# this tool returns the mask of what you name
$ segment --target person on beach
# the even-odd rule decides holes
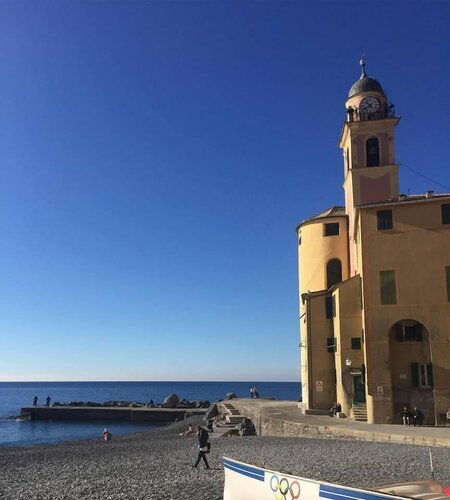
[[[35,395],[33,399],[33,407],[36,407],[37,405],[38,399],[39,398]]]
[[[191,467],[196,468],[202,458],[204,462],[206,469],[211,469],[206,458],[206,453],[210,453],[210,444],[208,440],[209,436],[207,430],[200,426],[199,425],[197,432],[199,445],[198,443],[198,455],[195,464]]]
[[[187,435],[185,436],[190,436],[195,434],[195,432],[191,423],[190,425],[189,423],[188,430],[183,433],[180,434],[180,436]]]
[[[50,406],[50,402],[51,400],[50,396],[47,396],[46,401],[46,407],[49,407]]]
[[[106,429],[108,428],[104,428],[103,432],[102,433],[102,438],[107,442],[112,439],[112,434]]]

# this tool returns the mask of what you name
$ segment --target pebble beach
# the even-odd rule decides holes
[[[221,458],[225,456],[295,475],[352,486],[371,487],[410,480],[430,479],[429,447],[397,444],[364,442],[346,439],[320,438],[227,437],[211,440],[212,452],[208,457],[211,469],[206,471],[201,463],[197,469],[191,468],[197,455],[197,440],[195,436],[180,436],[190,421],[195,425],[200,422],[197,417],[154,430],[125,436],[115,437],[107,443],[100,439],[29,447],[0,448],[0,499],[52,500],[107,499],[216,500],[223,499],[224,473]],[[450,448],[432,448],[435,480],[450,485]]]

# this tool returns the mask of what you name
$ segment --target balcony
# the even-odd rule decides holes
[[[395,107],[393,104],[389,104],[388,106],[376,112],[369,113],[365,113],[361,112],[358,108],[351,108],[351,107],[347,109],[347,118],[346,123],[351,122],[372,121],[381,120],[391,118],[395,118]]]

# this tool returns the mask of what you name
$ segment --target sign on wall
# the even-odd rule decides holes
[[[323,381],[317,381],[315,382],[316,388],[316,392],[323,392]]]

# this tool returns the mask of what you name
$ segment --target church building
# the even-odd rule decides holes
[[[345,206],[334,206],[300,223],[298,228],[301,376],[303,404],[306,411],[328,410],[334,402],[339,402],[346,417],[371,423],[399,423],[401,409],[405,404],[412,410],[415,405],[425,414],[425,424],[438,426],[450,406],[450,194],[437,194],[432,191],[417,195],[401,194],[399,190],[399,166],[395,158],[395,131],[400,119],[388,99],[380,82],[366,74],[365,63],[361,61],[362,75],[351,87],[345,104],[346,112],[339,143],[343,153]]]

